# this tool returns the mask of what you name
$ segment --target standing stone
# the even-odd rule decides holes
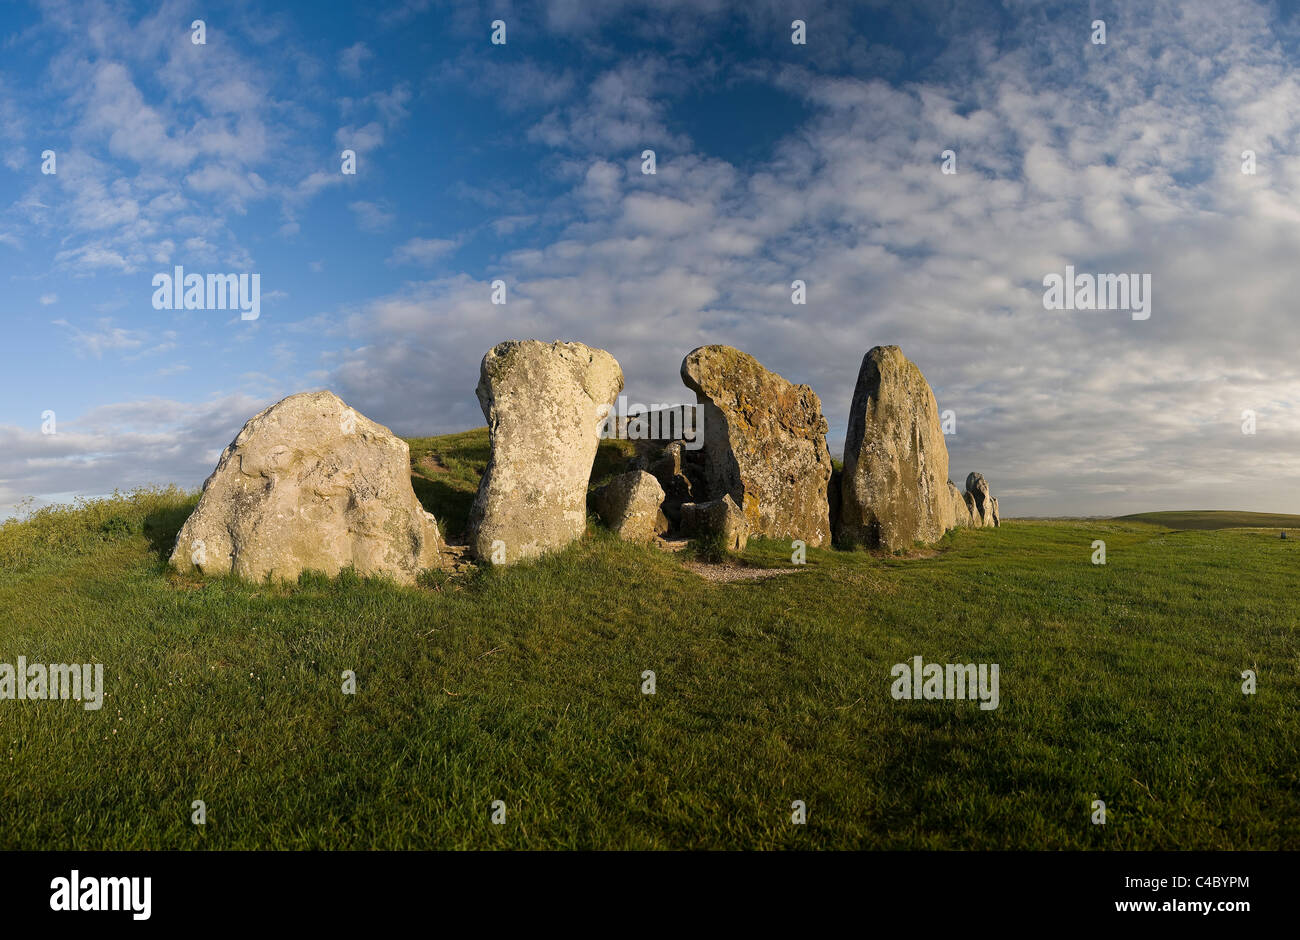
[[[947,484],[948,495],[952,505],[953,527],[971,527],[973,523],[970,508],[967,503],[964,495],[951,480]]]
[[[991,497],[989,487],[984,477],[979,472],[972,472],[966,479],[967,502],[970,505],[974,526],[994,526],[998,524],[995,500]]]
[[[491,454],[468,519],[469,545],[479,559],[510,563],[564,547],[580,537],[585,530],[587,489],[605,415],[624,385],[619,363],[608,353],[579,343],[507,342],[494,346],[483,358],[477,395],[489,426]]]
[[[664,491],[653,475],[641,470],[632,470],[616,477],[593,494],[594,506],[602,521],[621,538],[628,541],[649,541],[668,530],[668,521],[661,509],[664,499]]]
[[[729,495],[745,514],[749,535],[804,540],[810,546],[822,546],[830,541],[830,516],[827,492],[832,466],[825,438],[827,427],[818,396],[807,385],[795,385],[763,367],[755,358],[729,346],[716,345],[697,348],[685,357],[680,370],[684,383],[696,392],[703,411],[706,486],[713,501]]]
[[[933,392],[918,367],[907,359],[897,346],[875,347],[864,356],[851,404],[845,451],[839,533],[841,541],[895,550],[910,548],[914,542],[935,542],[955,522],[953,502],[947,484],[948,456]]]
[[[208,575],[231,573],[250,580],[294,580],[307,569],[333,576],[351,565],[359,574],[385,576],[404,584],[413,583],[419,571],[439,564],[441,544],[435,518],[423,510],[411,487],[408,445],[386,428],[356,413],[330,391],[292,395],[251,418],[223,453],[215,469],[205,483],[200,501],[181,529],[169,563],[181,571],[197,569]]]

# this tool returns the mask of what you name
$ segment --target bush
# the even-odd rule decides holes
[[[115,490],[111,497],[96,499],[79,498],[74,503],[45,506],[22,519],[12,518],[0,526],[0,567],[21,568],[60,557],[85,554],[106,542],[142,535],[149,539],[154,550],[160,554],[168,552],[179,528],[197,501],[198,494],[173,487],[141,487],[125,494]]]

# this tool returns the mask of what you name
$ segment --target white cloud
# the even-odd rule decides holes
[[[362,67],[366,61],[373,58],[373,54],[363,42],[358,42],[342,51],[339,58],[339,72],[351,80],[359,80],[362,75]]]
[[[838,449],[858,368],[868,347],[896,342],[919,364],[959,426],[949,443],[954,481],[982,470],[1010,514],[1210,507],[1300,511],[1300,379],[1294,367],[1294,260],[1300,247],[1300,88],[1283,27],[1258,3],[1157,3],[1128,8],[1108,47],[1091,47],[1082,28],[1029,3],[1013,3],[994,34],[976,6],[916,3],[913,26],[932,26],[933,49],[880,50],[852,24],[844,5],[808,0],[816,56],[743,60],[705,47],[738,29],[767,49],[789,28],[785,5],[614,1],[599,5],[553,0],[539,19],[586,54],[572,68],[508,59],[482,66],[477,91],[524,112],[527,141],[550,149],[542,183],[535,167],[497,183],[448,181],[449,194],[490,210],[485,228],[534,240],[475,271],[406,285],[331,318],[305,320],[315,334],[342,331],[348,343],[320,363],[329,382],[368,415],[408,434],[451,431],[483,423],[473,392],[483,351],[506,338],[572,339],[609,349],[622,363],[633,398],[683,401],[680,358],[700,343],[731,343],[820,394]],[[192,245],[220,258],[238,249],[205,203],[221,198],[280,198],[288,231],[305,201],[346,179],[331,158],[292,152],[278,176],[253,163],[293,136],[270,119],[268,88],[231,65],[205,65],[177,43],[162,73],[169,94],[144,99],[139,39],[165,40],[169,26],[158,16],[117,34],[110,12],[90,25],[56,3],[46,12],[74,44],[59,62],[81,97],[81,133],[142,172],[129,181],[74,147],[60,154],[60,178],[34,182],[12,212],[30,225],[0,239],[19,248],[21,235],[59,222],[71,230],[55,258],[78,273],[134,269]],[[768,82],[807,110],[772,148],[736,164],[699,152],[677,116],[692,95],[707,96],[733,79]],[[1138,323],[1122,313],[1045,312],[1041,277],[1069,263],[1082,270],[1151,272],[1155,294],[1151,320]],[[335,143],[366,153],[386,144],[414,107],[411,87],[342,99]],[[106,322],[82,329],[60,322],[82,355],[142,354],[162,344]],[[413,237],[392,251],[390,264],[416,267],[451,261],[458,241]],[[612,57],[602,31],[615,23],[676,53]],[[382,227],[393,210],[378,197],[349,203],[360,224]],[[436,74],[439,82],[470,82],[482,57],[468,54]],[[645,146],[661,152],[658,175],[642,177],[636,163]],[[509,281],[509,304],[490,304],[490,279]],[[1240,152],[1257,150],[1260,173],[1242,176]],[[1240,412],[1258,411],[1258,435],[1240,434]],[[808,305],[790,304],[792,279],[808,282]],[[207,101],[205,117],[183,119],[181,101]],[[940,174],[939,153],[957,151],[958,174]],[[429,4],[412,0],[392,23],[427,12]],[[483,30],[456,10],[448,29]]]
[[[428,238],[413,238],[396,248],[389,260],[390,265],[417,265],[426,266],[447,255],[457,247],[457,243],[451,240]]]
[[[384,130],[380,123],[373,121],[359,128],[351,125],[341,127],[336,131],[335,138],[337,145],[341,148],[350,149],[359,154],[368,153],[383,145],[384,139]]]
[[[949,440],[954,481],[977,469],[1007,495],[1007,513],[1128,511],[1199,506],[1300,511],[1300,378],[1293,367],[1292,270],[1300,240],[1293,218],[1300,180],[1276,155],[1256,178],[1240,175],[1242,139],[1286,150],[1300,140],[1300,99],[1285,57],[1246,3],[1211,37],[1197,15],[1166,5],[1126,20],[1122,46],[1045,78],[1040,57],[1078,62],[1078,38],[1031,18],[998,54],[971,39],[978,70],[949,83],[942,63],[923,82],[893,86],[786,67],[772,74],[777,85],[805,100],[813,116],[781,142],[768,162],[745,170],[686,152],[662,163],[655,178],[636,173],[634,159],[650,134],[681,140],[666,124],[666,110],[631,76],[656,69],[652,62],[616,66],[578,106],[556,109],[532,133],[539,142],[589,155],[570,192],[549,207],[552,217],[574,219],[565,234],[500,259],[510,278],[510,302],[493,310],[485,280],[441,280],[395,295],[351,320],[359,337],[333,376],[406,433],[431,433],[479,423],[472,396],[479,356],[496,342],[511,338],[576,339],[611,350],[624,366],[630,394],[664,402],[687,395],[676,374],[682,355],[702,343],[731,343],[821,395],[838,449],[860,361],[870,346],[897,342],[928,376],[941,404],[958,415],[958,434]],[[1136,322],[1123,312],[1047,312],[1042,305],[1042,276],[1069,263],[1082,270],[1152,272],[1155,298],[1151,321]],[[1240,434],[1240,411],[1251,406],[1262,415],[1256,437]],[[797,276],[809,284],[809,305],[791,305],[789,283]],[[939,153],[950,146],[958,152],[959,174],[941,175]],[[1191,49],[1174,66],[1151,49]]]
[[[389,228],[395,219],[395,214],[380,204],[369,201],[356,201],[348,204],[348,208],[356,215],[358,226],[363,230],[369,232],[378,232]]]
[[[174,483],[194,488],[211,473],[221,448],[232,439],[247,419],[271,402],[236,393],[223,395],[206,402],[192,403],[155,399],[103,405],[76,417],[59,415],[56,434],[43,435],[39,426],[23,427],[0,425],[0,519],[13,512],[20,500],[34,496],[39,503],[67,500],[71,494],[92,496],[105,495],[115,488],[130,489],[141,485]]]
[[[62,318],[51,322],[66,330],[79,355],[88,355],[99,360],[106,351],[127,351],[136,350],[144,345],[145,339],[139,332],[113,326],[110,319],[97,320],[97,328],[92,330],[82,330]]]
[[[672,131],[668,126],[665,101],[652,96],[657,92],[661,95],[685,79],[666,62],[656,57],[643,56],[631,59],[602,74],[588,86],[585,96],[578,103],[555,108],[529,130],[529,138],[550,147],[587,152],[639,151],[643,148],[685,150],[690,142],[686,135]]]
[[[506,216],[493,220],[491,226],[495,234],[499,237],[505,237],[537,224],[538,216],[524,214]]]

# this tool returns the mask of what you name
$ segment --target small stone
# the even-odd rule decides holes
[[[593,504],[602,521],[621,538],[628,541],[646,542],[668,531],[668,521],[660,508],[664,499],[663,489],[653,475],[640,469],[620,474],[593,494]]]
[[[721,535],[727,551],[740,552],[745,548],[749,534],[747,519],[728,494],[719,499],[698,503],[685,503],[681,505],[682,528],[685,533],[692,535]]]

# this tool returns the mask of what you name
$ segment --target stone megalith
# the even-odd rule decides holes
[[[729,495],[746,516],[749,535],[785,539],[801,539],[812,547],[830,542],[830,516],[827,489],[833,467],[825,438],[827,427],[818,396],[807,385],[795,385],[766,368],[750,355],[728,346],[714,345],[697,348],[683,359],[681,377],[703,406],[704,444],[706,488],[711,501]]]
[[[948,486],[948,456],[933,392],[918,367],[905,357],[896,345],[872,348],[863,359],[852,400],[845,447],[838,535],[843,542],[896,550],[910,548],[914,542],[934,542],[955,523],[955,510]]]
[[[621,538],[628,541],[649,541],[668,530],[668,521],[661,509],[664,499],[664,491],[659,482],[652,474],[642,470],[631,470],[616,477],[593,494],[593,504],[602,521]]]
[[[971,514],[970,508],[967,504],[964,494],[949,480],[947,486],[948,494],[952,504],[953,527],[970,527],[974,524]]]
[[[991,496],[989,487],[984,477],[979,472],[973,472],[968,475],[966,482],[967,502],[971,509],[973,525],[978,526],[997,526],[999,522],[995,499]]]
[[[525,341],[499,343],[483,357],[477,395],[489,426],[491,453],[468,519],[469,545],[479,559],[510,563],[562,548],[583,535],[586,523],[587,488],[605,416],[624,385],[621,367],[610,353],[578,343]]]
[[[413,583],[420,570],[440,565],[441,540],[434,517],[423,510],[410,484],[409,445],[384,427],[360,415],[329,391],[292,395],[252,417],[226,449],[204,486],[200,502],[181,528],[169,563],[181,571],[197,569],[206,574],[228,574],[258,581],[268,578],[295,580],[304,569],[333,575],[350,566],[360,574],[385,576],[404,584]]]

